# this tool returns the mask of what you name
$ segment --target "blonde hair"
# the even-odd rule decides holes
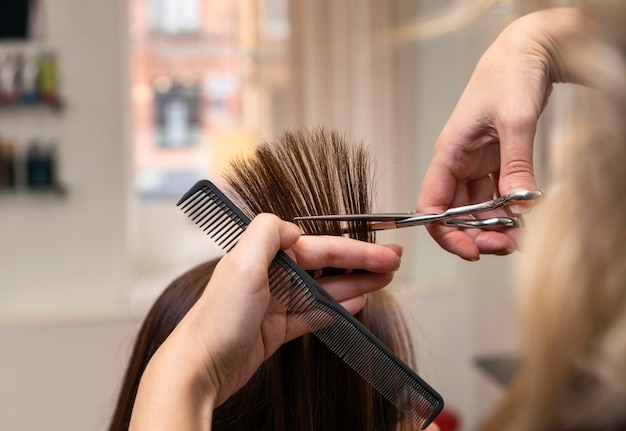
[[[534,215],[526,248],[526,260],[521,267],[519,297],[525,353],[523,366],[501,405],[486,422],[483,430],[626,430],[626,209],[626,70],[624,59],[626,1],[579,1],[581,9],[598,33],[597,39],[564,47],[564,60],[594,89],[580,105],[576,124],[566,145],[565,159],[545,202]]]

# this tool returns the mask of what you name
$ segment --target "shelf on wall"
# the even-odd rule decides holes
[[[63,197],[68,194],[68,187],[62,184],[45,187],[40,187],[26,188],[22,187],[16,188],[6,188],[0,189],[0,198],[6,196],[28,195],[39,196],[52,196]]]
[[[18,110],[41,109],[49,109],[55,112],[63,111],[65,105],[61,99],[51,101],[40,101],[26,102],[4,103],[0,103],[0,110]]]

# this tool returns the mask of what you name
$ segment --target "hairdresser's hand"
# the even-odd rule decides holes
[[[211,412],[246,383],[261,364],[285,342],[308,332],[301,324],[270,296],[268,281],[268,267],[279,249],[285,250],[305,269],[318,269],[324,267],[363,269],[367,271],[341,277],[328,277],[325,287],[349,311],[354,313],[364,306],[364,294],[382,288],[390,282],[394,271],[399,267],[401,250],[399,246],[384,246],[338,237],[314,236],[300,238],[299,227],[263,213],[253,220],[237,245],[220,262],[202,296],[152,358],[142,378],[131,422],[131,429],[195,429],[194,424],[210,425]]]
[[[572,9],[557,9],[532,13],[519,19],[506,28],[481,58],[459,101],[436,143],[432,160],[423,182],[417,207],[419,212],[438,213],[452,207],[493,199],[495,193],[504,194],[523,189],[536,189],[533,168],[533,142],[539,117],[546,103],[554,82],[569,81],[573,79],[559,60],[559,44],[580,27],[580,14]],[[432,225],[427,228],[433,237],[443,248],[468,260],[477,260],[480,254],[509,254],[516,248],[519,230],[510,228],[499,231],[484,231],[477,229],[456,229],[439,225]],[[530,207],[508,207],[514,214],[526,211]],[[503,216],[505,211],[497,211],[484,216]]]

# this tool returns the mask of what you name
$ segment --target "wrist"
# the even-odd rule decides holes
[[[531,13],[515,21],[508,30],[510,38],[520,44],[521,49],[526,49],[530,55],[538,55],[542,62],[545,69],[546,77],[549,83],[566,83],[585,84],[583,77],[577,74],[577,69],[569,64],[569,53],[573,49],[580,49],[580,43],[585,40],[589,40],[591,26],[578,8],[557,8],[543,10]]]
[[[154,430],[153,431],[178,429],[206,431],[211,429],[212,414],[216,403],[216,394],[207,385],[201,369],[190,363],[183,349],[174,348],[168,344],[169,339],[158,349],[149,362],[141,378],[133,411],[129,431]]]

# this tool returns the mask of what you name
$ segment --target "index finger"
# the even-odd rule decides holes
[[[400,263],[401,248],[397,246],[384,246],[348,238],[333,236],[303,236],[289,249],[295,256],[297,263],[305,269],[317,269],[325,267],[332,267],[350,269],[360,269],[377,273],[384,273],[398,270]]]
[[[427,213],[442,213],[452,206],[459,190],[459,183],[455,175],[448,169],[446,164],[440,162],[440,157],[436,154],[431,163],[424,178],[417,204],[417,211]],[[462,230],[448,227],[437,223],[426,226],[426,228],[434,240],[445,250],[458,255],[465,260],[479,260],[479,250],[473,239]]]

